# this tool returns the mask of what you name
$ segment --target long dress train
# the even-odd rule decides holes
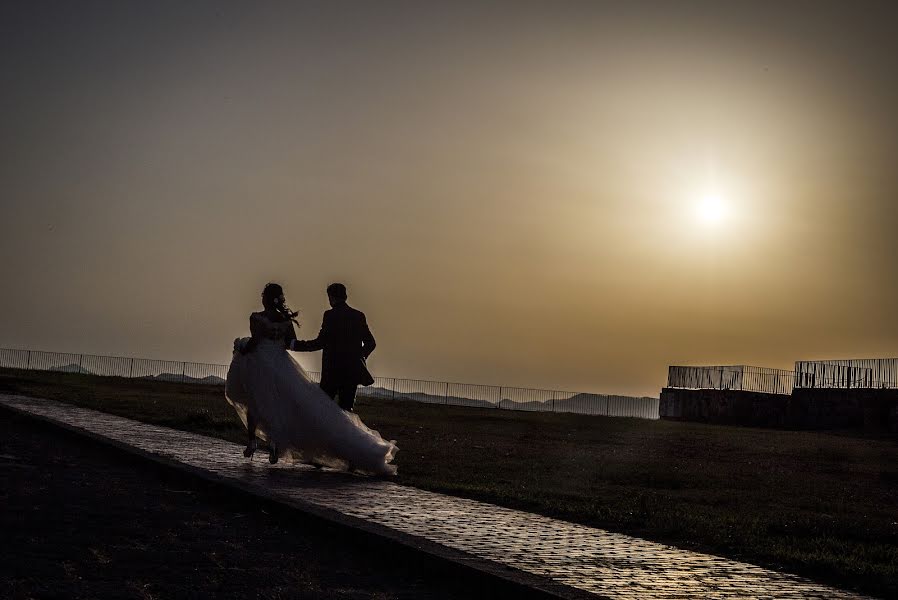
[[[367,474],[392,475],[396,473],[395,465],[390,464],[398,450],[395,441],[383,439],[378,432],[367,427],[355,413],[344,411],[313,382],[305,371],[286,351],[282,339],[259,339],[254,349],[246,354],[241,354],[236,347],[247,339],[235,341],[234,355],[227,374],[226,397],[246,426],[248,411],[257,422],[257,436],[277,446],[279,452],[289,453],[300,462],[318,464],[344,470],[350,468]]]

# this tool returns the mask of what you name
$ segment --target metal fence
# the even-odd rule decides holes
[[[792,371],[744,365],[730,365],[728,366],[669,366],[667,387],[675,388],[698,389],[739,390],[775,394],[791,394],[796,376]]]
[[[563,391],[398,378],[376,377],[373,385],[360,389],[359,396],[371,398],[421,402],[425,403],[509,410],[549,412],[659,419],[659,398],[567,392]],[[78,354],[59,353],[16,349],[0,349],[0,368],[37,370],[185,383],[203,385],[224,385],[228,369],[226,365]],[[310,371],[310,376],[315,382],[319,381],[320,373]]]
[[[894,389],[898,388],[898,358],[884,358],[882,359],[862,359],[811,361],[800,361],[795,363],[796,387],[807,388],[885,388]]]
[[[731,390],[740,390],[776,394],[791,394],[794,388],[848,389],[857,388],[898,388],[898,359],[859,359],[855,360],[809,361],[796,362],[794,371],[743,365],[719,366],[669,366],[667,386],[673,388]]]

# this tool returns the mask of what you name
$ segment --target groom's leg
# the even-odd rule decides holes
[[[341,408],[347,411],[352,411],[353,409],[355,397],[357,389],[357,385],[343,385],[339,387],[338,398],[338,402]]]
[[[331,382],[326,380],[324,380],[319,383],[321,389],[333,400],[336,398],[339,388],[340,387]]]

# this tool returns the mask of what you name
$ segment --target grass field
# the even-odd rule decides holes
[[[729,427],[675,422],[466,408],[360,398],[356,410],[366,423],[398,443],[399,483],[491,502],[806,575],[815,579],[885,597],[898,597],[898,442],[893,438],[879,438],[846,432],[806,432]],[[246,434],[218,388],[91,376],[20,371],[0,371],[0,393],[16,393],[65,401],[148,422],[243,442]]]

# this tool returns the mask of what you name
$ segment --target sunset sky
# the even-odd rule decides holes
[[[266,281],[282,282],[290,305],[302,311],[300,338],[317,334],[330,281],[347,284],[350,304],[366,312],[379,346],[369,363],[375,375],[657,396],[670,364],[745,364],[790,368],[797,359],[898,356],[898,12],[890,2],[544,2],[476,3],[452,2],[22,2],[0,6],[0,177],[0,282],[0,346],[226,363],[234,336],[248,335],[248,318]],[[296,355],[314,370],[320,355]]]

